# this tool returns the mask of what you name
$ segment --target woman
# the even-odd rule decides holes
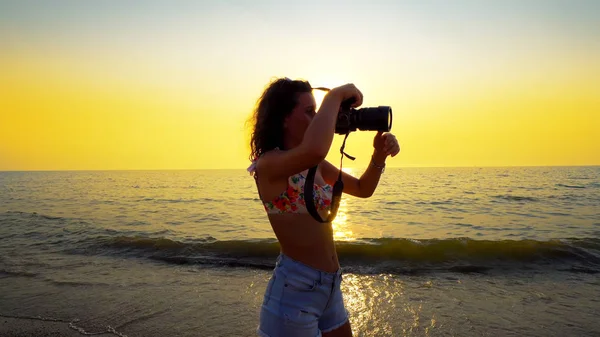
[[[257,331],[260,336],[276,337],[317,336],[353,336],[340,289],[342,276],[334,243],[331,223],[319,223],[307,212],[303,191],[307,171],[313,166],[318,165],[314,181],[314,203],[322,218],[326,218],[331,201],[332,187],[340,171],[325,159],[332,143],[337,115],[343,101],[354,98],[353,108],[362,105],[363,94],[353,85],[349,84],[332,89],[324,98],[318,112],[310,83],[303,81],[293,81],[286,78],[276,80],[268,86],[260,98],[253,115],[253,129],[251,137],[251,152],[252,164],[248,169],[254,176],[258,192],[280,246],[281,251],[265,293],[260,315],[260,323]],[[367,198],[373,195],[388,156],[394,156],[401,150],[393,134],[377,132],[373,142],[374,150],[370,165],[359,179],[343,172],[344,192],[357,197]]]

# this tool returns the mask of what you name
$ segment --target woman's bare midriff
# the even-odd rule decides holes
[[[333,237],[333,233],[331,223],[321,223],[316,221],[308,214],[276,214],[268,216],[275,234],[279,241],[282,253],[293,259],[319,270],[327,272],[336,272],[340,267]]]

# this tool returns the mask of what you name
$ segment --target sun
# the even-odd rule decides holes
[[[316,110],[318,111],[327,92],[320,90],[313,90],[313,95],[315,99],[316,105]]]
[[[341,81],[325,80],[321,80],[315,79],[315,81],[311,80],[310,83],[313,88],[323,88],[332,89],[339,86],[345,84]],[[313,89],[312,93],[315,99],[316,105],[316,109],[319,109],[324,98],[327,93],[327,91],[319,89]]]

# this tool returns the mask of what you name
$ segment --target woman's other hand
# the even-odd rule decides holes
[[[400,147],[398,142],[395,136],[391,133],[385,133],[378,131],[374,138],[373,144],[376,154],[383,157],[391,156],[393,157],[397,155],[400,151]]]

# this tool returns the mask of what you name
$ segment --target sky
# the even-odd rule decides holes
[[[394,114],[392,131],[402,147],[399,156],[388,158],[387,167],[600,165],[600,1],[477,1],[473,0],[363,1],[197,1],[0,1],[0,170],[244,169],[249,165],[249,132],[245,123],[266,85],[278,76],[309,80],[313,86],[335,86],[353,82],[364,94],[364,107],[391,106]],[[360,131],[350,134],[345,151],[358,159],[344,162],[344,167],[365,167],[371,157],[373,132]],[[342,136],[336,136],[327,159],[338,165]]]

